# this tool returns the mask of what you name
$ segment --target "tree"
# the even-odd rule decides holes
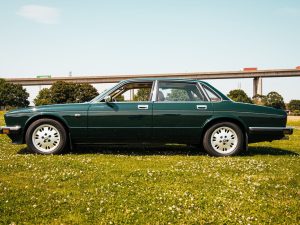
[[[299,110],[300,110],[300,100],[291,100],[288,105],[288,109],[292,111]]]
[[[29,101],[27,100],[29,96],[29,95],[25,88],[24,88],[19,84],[15,84],[7,82],[3,79],[0,79],[0,106],[7,107],[26,107],[29,105]]]
[[[258,94],[252,97],[252,99],[253,103],[257,105],[265,105],[266,100],[266,96],[264,95],[260,95]]]
[[[247,103],[252,103],[250,104],[254,103],[252,101],[243,90],[239,89],[234,89],[236,90],[231,90],[227,96],[233,100],[233,101]]]
[[[186,91],[187,90],[179,89],[172,89],[170,93],[167,94],[166,99],[166,100],[171,101],[189,101],[190,99]]]
[[[75,94],[76,89],[74,83],[71,83],[63,81],[56,81],[50,88],[51,95],[52,99],[52,102],[56,104],[69,103],[75,102],[76,101]]]
[[[97,91],[92,85],[88,84],[81,84],[69,82],[59,81],[53,84],[50,88],[45,88],[40,91],[38,95],[34,100],[35,105],[55,104],[70,103],[81,102],[85,102],[90,100],[98,95]]]
[[[140,88],[134,96],[133,99],[135,101],[149,101],[149,98],[151,90],[150,88]]]
[[[285,106],[283,98],[279,93],[273,91],[273,92],[268,93],[268,94],[265,99],[265,106],[268,106],[279,109],[285,109]]]
[[[89,101],[98,95],[98,90],[97,92],[96,88],[89,84],[83,83],[85,84],[75,84],[75,102],[85,102]]]
[[[46,105],[54,103],[52,101],[52,97],[51,92],[49,88],[43,88],[39,93],[37,97],[33,101],[36,106],[41,105]]]

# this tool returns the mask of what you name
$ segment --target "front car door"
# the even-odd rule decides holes
[[[202,88],[197,82],[181,81],[159,81],[157,85],[156,92],[157,97],[153,105],[153,138],[158,141],[163,142],[188,143],[199,143],[201,137],[202,129],[205,123],[213,114],[213,106],[204,92]]]
[[[153,81],[147,82],[143,81],[143,82],[128,82],[118,88],[107,94],[106,97],[112,99],[108,102],[105,102],[104,98],[98,102],[92,104],[88,113],[88,135],[91,142],[98,143],[103,143],[116,142],[123,143],[146,142],[150,141],[152,133],[152,110],[153,104],[151,100]]]

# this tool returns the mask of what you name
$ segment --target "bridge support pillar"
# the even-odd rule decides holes
[[[262,95],[262,77],[255,77],[253,80],[253,96],[260,95]]]

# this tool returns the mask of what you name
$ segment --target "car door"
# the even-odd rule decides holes
[[[191,143],[196,143],[200,141],[202,129],[205,123],[213,114],[213,106],[204,93],[204,92],[197,82],[159,81],[157,89],[157,98],[153,105],[153,138],[161,142]]]
[[[127,83],[111,93],[108,94],[112,101],[105,102],[104,100],[97,103],[92,104],[89,109],[88,118],[88,132],[89,140],[96,143],[107,142],[131,143],[134,142],[146,142],[151,139],[152,131],[152,112],[153,104],[150,100],[152,87],[152,82],[133,82],[131,83]]]

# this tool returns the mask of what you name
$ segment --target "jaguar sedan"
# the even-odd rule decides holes
[[[213,156],[229,156],[236,155],[247,148],[249,142],[269,141],[281,139],[287,134],[292,134],[293,128],[286,127],[287,117],[286,112],[277,109],[249,104],[238,103],[233,101],[209,84],[198,80],[178,79],[141,79],[124,80],[110,89],[105,91],[89,102],[83,103],[50,105],[14,110],[5,114],[6,126],[0,128],[0,133],[7,134],[16,145],[26,143],[29,149],[36,153],[45,154],[56,154],[75,144],[146,143],[179,143],[203,147],[207,153]]]

